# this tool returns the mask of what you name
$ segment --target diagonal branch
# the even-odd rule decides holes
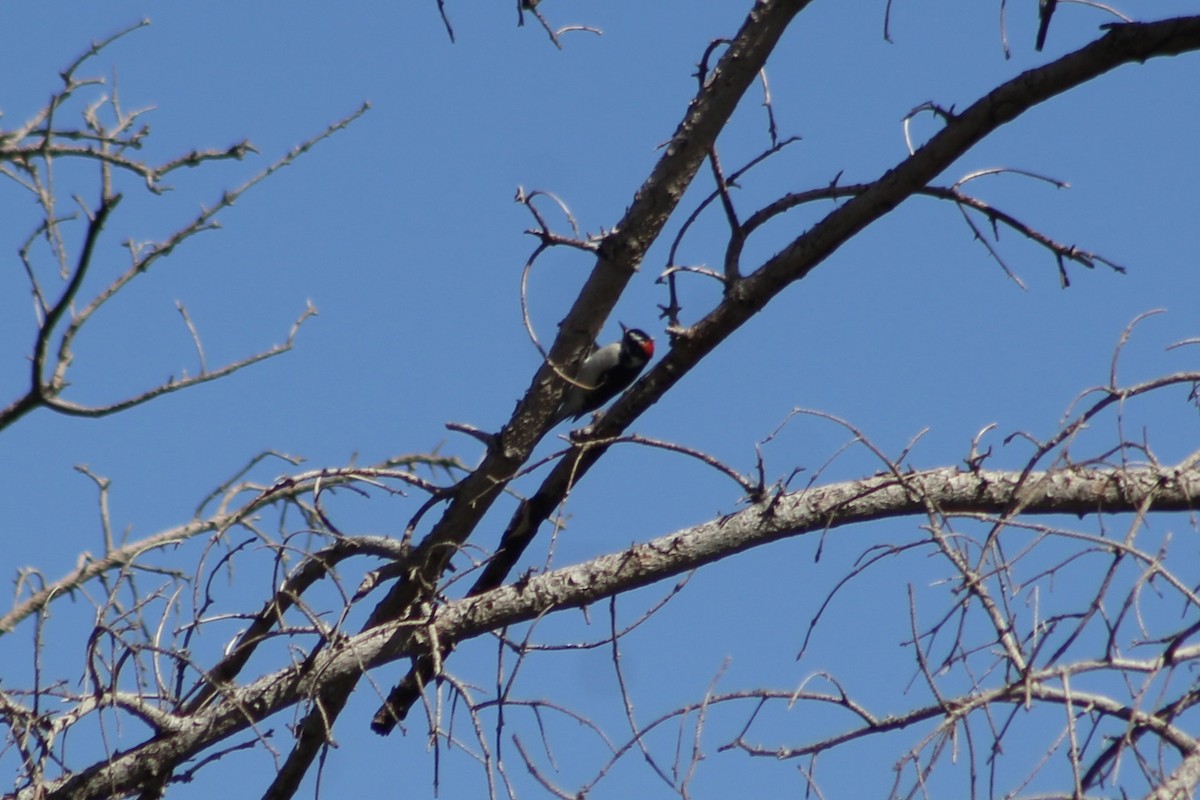
[[[947,513],[1000,514],[1016,501],[1030,514],[1087,514],[1137,511],[1148,505],[1153,511],[1190,511],[1200,504],[1200,467],[1192,459],[1180,465],[1114,469],[1078,469],[1056,472],[964,472],[954,468],[933,469],[897,477],[891,474],[807,489],[577,565],[536,576],[527,581],[447,604],[428,619],[390,623],[333,644],[311,660],[264,676],[247,685],[227,688],[214,702],[154,738],[73,775],[38,787],[45,799],[113,796],[134,790],[160,773],[165,764],[176,764],[252,726],[281,709],[321,697],[328,688],[359,677],[364,671],[420,651],[432,641],[451,644],[540,617],[550,611],[581,607],[778,540],[881,519],[925,515],[930,502]],[[1086,662],[1073,667],[1080,670],[1111,668],[1147,673],[1161,668],[1161,659]],[[1192,740],[1151,714],[1136,712],[1139,722],[1184,748]],[[1190,645],[1177,650],[1177,664],[1200,658],[1200,645]],[[1039,685],[1047,700],[1064,700],[1062,692]],[[437,632],[417,639],[411,634],[433,625]],[[5,798],[31,800],[34,788]],[[1115,715],[1130,713],[1124,705],[1104,710]],[[1010,699],[1009,690],[999,689],[995,700]],[[1044,674],[1054,676],[1061,667],[1050,667]]]
[[[61,296],[47,311],[41,325],[34,346],[30,370],[30,385],[28,391],[0,412],[0,430],[12,424],[37,407],[48,404],[63,387],[62,381],[58,379],[57,370],[54,378],[48,381],[44,377],[50,349],[50,341],[58,324],[71,307],[91,264],[96,243],[108,217],[121,199],[120,195],[103,198],[100,205],[90,217],[83,245],[70,279]]]

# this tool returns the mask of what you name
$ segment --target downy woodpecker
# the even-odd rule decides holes
[[[556,423],[569,418],[578,419],[585,414],[598,409],[630,385],[644,368],[654,353],[654,340],[641,329],[629,328],[621,324],[623,335],[621,340],[596,349],[584,360],[574,378],[575,383],[567,388],[556,416]]]

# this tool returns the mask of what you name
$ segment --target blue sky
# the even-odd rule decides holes
[[[126,108],[152,106],[149,160],[250,139],[262,155],[172,175],[173,193],[153,199],[131,182],[100,249],[92,290],[127,263],[121,241],[161,238],[286,150],[370,100],[372,111],[221,214],[222,230],[199,235],[116,299],[79,341],[68,398],[106,403],[198,366],[174,302],[185,303],[203,338],[211,366],[278,343],[310,299],[320,312],[301,329],[294,352],[231,377],[104,420],[73,420],[38,411],[6,432],[0,460],[6,574],[31,565],[53,578],[101,546],[93,484],[71,468],[82,463],[112,480],[112,522],[135,538],[186,520],[204,495],[261,450],[275,448],[322,467],[438,448],[474,464],[479,444],[443,429],[448,420],[494,429],[505,421],[539,363],[521,325],[520,270],[535,245],[528,212],[511,201],[518,187],[554,191],[591,233],[617,222],[695,90],[694,67],[708,40],[736,32],[746,3],[544,2],[550,20],[602,28],[565,35],[558,51],[536,25],[517,28],[511,3],[446,3],[458,43],[448,42],[434,3],[170,4],[116,0],[102,4],[8,3],[0,14],[1,129],[31,116],[57,86],[57,73],[91,42],[146,16],[153,22],[108,49],[83,72],[115,79]],[[1196,366],[1195,348],[1164,352],[1165,345],[1200,333],[1197,206],[1200,59],[1192,55],[1122,69],[1035,110],[991,137],[943,176],[945,183],[988,166],[1025,169],[1071,183],[1068,190],[1008,174],[976,182],[978,194],[1054,237],[1109,256],[1130,273],[1069,268],[1073,286],[1061,290],[1052,256],[1007,232],[998,246],[1028,290],[1009,281],[947,203],[913,199],[835,255],[737,334],[636,423],[634,431],[711,452],[744,472],[754,467],[754,447],[799,406],[849,419],[892,455],[928,426],[911,462],[920,467],[960,463],[975,432],[995,422],[996,467],[1019,465],[1029,449],[999,442],[1015,429],[1048,436],[1079,391],[1106,381],[1116,339],[1138,313],[1167,309],[1139,326],[1121,363],[1124,382]],[[1008,4],[1006,59],[995,5],[894,3],[891,44],[882,41],[883,3],[815,3],[791,29],[768,67],[779,131],[804,139],[754,172],[735,199],[743,213],[786,191],[873,179],[905,156],[902,117],[926,100],[963,108],[995,84],[1090,41],[1105,17],[1081,6],[1061,5],[1044,54],[1033,52],[1033,1]],[[794,684],[876,635],[899,642],[907,624],[857,597],[836,610],[855,637],[822,641],[810,662],[794,662],[806,621],[838,572],[872,541],[912,536],[913,523],[895,522],[837,536],[818,565],[813,541],[788,542],[705,570],[647,633],[623,647],[647,718],[700,695],[728,657],[722,688]],[[732,483],[679,456],[617,447],[573,494],[554,563],[571,563],[735,509],[740,493]],[[430,763],[420,729],[379,741],[365,727],[377,698],[365,688],[341,721],[324,788],[333,797],[409,781],[424,792]],[[29,197],[8,183],[0,194],[0,405],[22,390],[34,319],[16,249],[39,217]],[[849,437],[830,423],[798,417],[764,449],[769,479],[819,469]],[[537,333],[547,342],[592,264],[579,254],[553,253],[534,269],[529,299]],[[561,682],[569,699],[608,715],[613,677],[604,655],[531,667],[525,694],[539,697]],[[793,765],[734,764],[715,756],[703,766],[697,797],[726,797],[730,786],[777,796],[799,791]],[[1152,444],[1165,461],[1192,450],[1197,420],[1177,395],[1129,409],[1133,429],[1154,424]],[[663,238],[628,289],[604,335],[615,338],[618,319],[667,341],[656,313],[668,238]],[[414,500],[338,498],[345,530],[399,535]],[[739,165],[768,145],[758,93],[751,92],[720,143],[725,164]],[[242,755],[212,769],[232,798],[260,795],[267,757]],[[680,251],[687,262],[719,265],[725,223],[713,209]],[[763,258],[814,221],[825,206],[777,222],[747,253]],[[545,635],[566,640],[603,637],[607,609],[593,609],[591,630],[574,614],[546,623]],[[458,653],[456,667],[484,682],[494,671],[494,643]],[[855,450],[826,469],[826,480],[868,475],[882,466]],[[255,609],[272,579],[235,577],[229,602]],[[698,319],[716,294],[698,279],[685,284],[684,321]],[[648,779],[632,758],[597,797],[615,797]],[[89,171],[65,167],[59,180],[94,204]],[[473,797],[475,773],[443,778],[441,797]],[[652,587],[621,603],[628,618],[668,587]],[[479,532],[486,547],[512,508],[503,505]],[[1194,11],[1193,2],[1155,2],[1154,18]],[[893,575],[876,588],[903,598],[903,582],[936,576]],[[175,796],[212,796],[204,774]],[[78,638],[54,654],[69,666],[80,659]],[[701,178],[682,206],[688,211],[711,187]],[[929,115],[913,123],[918,139],[937,129]],[[288,469],[275,461],[255,473],[265,481]],[[1111,420],[1093,431],[1097,443],[1113,437]],[[7,662],[24,642],[4,640],[0,647]]]

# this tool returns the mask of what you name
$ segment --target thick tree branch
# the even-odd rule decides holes
[[[162,772],[164,764],[178,764],[284,708],[321,696],[323,688],[359,677],[363,671],[427,649],[433,641],[453,644],[502,627],[536,619],[549,611],[581,607],[780,539],[876,520],[906,516],[924,517],[931,504],[947,515],[1002,515],[1016,502],[1032,515],[1195,510],[1200,504],[1200,468],[1193,459],[1178,466],[1119,469],[1077,469],[1032,473],[975,471],[944,468],[898,476],[886,475],[801,491],[575,566],[536,576],[527,581],[447,604],[426,620],[387,624],[332,645],[309,662],[264,676],[244,687],[230,688],[207,707],[149,741],[68,778],[41,786],[46,798],[93,798],[133,791]],[[1200,645],[1178,648],[1177,663],[1200,657]],[[32,788],[7,797],[32,800]]]

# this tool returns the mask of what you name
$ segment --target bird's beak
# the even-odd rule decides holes
[[[623,323],[619,321],[618,322],[618,323],[622,331],[623,336],[628,330],[629,330],[627,326]]]

